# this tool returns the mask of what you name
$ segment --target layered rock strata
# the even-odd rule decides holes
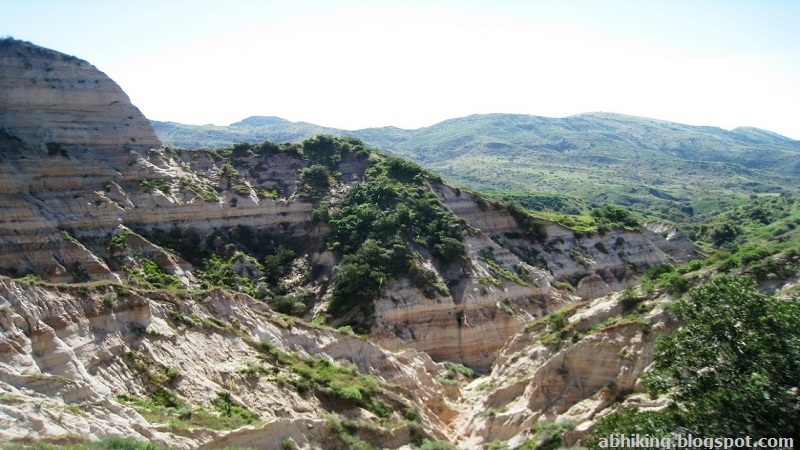
[[[392,411],[390,417],[404,425],[367,438],[391,449],[423,438],[456,440],[462,434],[465,447],[496,438],[523,439],[522,429],[544,416],[559,415],[599,392],[600,384],[613,382],[627,390],[646,362],[649,339],[627,326],[598,338],[587,337],[563,356],[525,337],[527,324],[561,307],[620,289],[648,267],[694,257],[694,248],[679,233],[653,225],[651,230],[612,230],[602,235],[580,234],[554,223],[545,223],[546,239],[533,239],[509,211],[487,204],[481,197],[434,182],[428,185],[448,209],[468,223],[465,264],[441,267],[427,249],[414,247],[416,261],[432,276],[438,289],[426,292],[405,276],[388,279],[373,303],[374,326],[368,340],[281,316],[249,295],[199,289],[202,261],[190,256],[202,247],[212,254],[233,254],[232,270],[260,283],[268,274],[255,258],[292,244],[295,257],[279,285],[289,293],[303,292],[314,297],[304,316],[308,321],[324,313],[338,256],[324,246],[330,227],[312,217],[316,204],[301,192],[303,173],[312,163],[298,151],[188,151],[162,147],[147,121],[114,82],[85,61],[9,39],[0,41],[0,250],[0,274],[49,281],[32,283],[0,277],[0,417],[3,440],[96,438],[115,435],[151,440],[178,447],[276,445],[288,437],[307,448],[339,432],[324,417],[343,405],[289,388],[280,376],[248,378],[242,371],[261,358],[251,342],[266,342],[288,355],[346,361],[395,391],[404,401],[386,394],[380,400],[407,412]],[[194,407],[211,407],[219,393],[257,412],[264,423],[232,432],[203,430],[181,433],[164,424],[150,423],[125,398],[141,399],[166,386]],[[458,397],[458,388],[436,380],[448,373],[435,361],[457,361],[494,375],[499,370],[524,374],[514,361],[534,361],[542,374],[489,391],[487,398],[467,407],[446,401]],[[335,205],[349,189],[368,180],[369,157],[346,156],[336,167],[325,200]],[[179,282],[171,291],[123,287],[144,270],[143,259]],[[639,361],[625,366],[630,378],[615,372],[620,364],[596,362],[595,368],[564,363],[619,352],[619,344],[645,353]],[[558,388],[563,402],[555,402],[542,386],[557,385],[561,365],[580,376]],[[477,410],[503,406],[520,414],[482,421]],[[366,408],[348,408],[349,419],[381,422]],[[327,317],[333,326],[343,325],[360,313],[354,310],[342,317]],[[284,377],[281,367],[263,370]],[[150,366],[165,371],[160,375],[142,368]],[[468,404],[476,388],[466,390]]]

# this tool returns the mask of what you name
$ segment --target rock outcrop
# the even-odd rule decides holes
[[[118,149],[125,146],[148,149],[161,147],[161,143],[155,134],[152,125],[130,101],[128,97],[115,82],[86,61],[19,41],[5,39],[0,42],[0,66],[3,72],[0,78],[0,125],[8,133],[29,144],[36,143],[35,150],[43,153],[66,151],[75,148],[90,148],[98,151]]]

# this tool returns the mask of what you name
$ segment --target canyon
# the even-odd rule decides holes
[[[564,443],[575,444],[596,418],[627,404],[660,406],[643,394],[637,378],[651,362],[654,339],[676,326],[663,307],[671,295],[661,288],[649,293],[635,315],[623,307],[618,293],[653,266],[686,263],[700,256],[690,240],[675,228],[659,222],[586,233],[526,214],[513,206],[448,184],[436,175],[393,159],[351,138],[312,138],[297,144],[239,144],[223,149],[188,150],[162,145],[151,125],[114,81],[85,61],[10,38],[0,41],[0,302],[0,442],[65,444],[117,436],[179,448],[280,447],[290,441],[301,448],[346,448],[359,441],[386,448],[411,448],[425,441],[446,441],[463,448],[477,448],[497,440],[514,447],[541,438],[536,424],[569,424]],[[426,203],[458,231],[456,245],[464,254],[452,265],[421,238],[401,241],[412,271],[380,280],[378,295],[339,314],[330,313],[333,294],[341,286],[347,254],[331,241],[339,223],[324,216],[345,210],[355,191],[385,178],[410,193],[424,192]],[[205,426],[190,421],[199,417],[229,418],[238,414],[241,424]],[[291,312],[277,312],[276,301],[301,301]],[[325,169],[324,189],[316,191],[310,176]],[[557,312],[568,322],[558,330],[547,319]],[[412,171],[408,181],[392,174],[393,166]]]

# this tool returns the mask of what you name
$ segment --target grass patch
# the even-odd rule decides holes
[[[372,412],[381,418],[388,418],[393,410],[379,398],[383,393],[379,382],[373,377],[359,373],[356,367],[351,365],[344,366],[321,358],[304,358],[284,352],[268,342],[253,343],[265,356],[267,361],[275,366],[288,370],[292,376],[283,379],[296,388],[299,393],[313,391],[319,394],[328,395],[350,405],[361,407]]]

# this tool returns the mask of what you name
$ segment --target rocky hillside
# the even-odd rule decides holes
[[[507,390],[469,388],[463,397],[457,386],[469,370],[488,375],[506,371],[509,351],[519,351],[535,322],[556,309],[605,296],[631,283],[648,268],[695,258],[694,246],[677,231],[657,224],[598,223],[596,231],[578,231],[534,217],[516,204],[491,201],[477,193],[454,188],[413,163],[370,150],[358,139],[317,136],[296,144],[240,144],[222,149],[189,151],[162,146],[149,123],[114,83],[87,62],[8,38],[0,42],[0,184],[0,308],[4,309],[0,326],[0,440],[63,443],[116,435],[179,447],[253,446],[272,449],[290,439],[302,447],[344,448],[358,441],[389,448],[432,440],[456,442],[470,448],[483,441],[531,438],[530,424],[592,398],[610,381],[630,389],[636,373],[647,365],[647,355],[624,372],[615,361],[598,377],[578,381],[581,387],[557,406],[531,398],[529,412],[504,421],[503,431],[481,431],[496,420],[477,420],[475,408],[495,404],[528,385],[541,389],[543,381],[521,374],[520,386]],[[611,347],[638,341],[636,333],[626,331]],[[543,350],[539,363],[560,353],[559,348]]]

